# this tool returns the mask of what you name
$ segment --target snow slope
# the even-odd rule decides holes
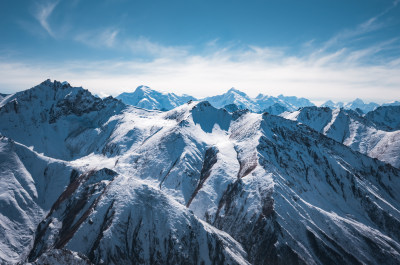
[[[352,110],[360,109],[363,113],[366,113],[375,110],[378,106],[379,108],[379,104],[372,102],[368,103],[364,103],[364,101],[358,98],[353,101],[347,103],[339,102],[336,103],[330,100],[327,101],[320,106],[323,107],[328,107],[332,109],[341,108]]]
[[[228,235],[199,220],[184,206],[176,202],[161,191],[152,187],[141,181],[126,176],[122,176],[111,170],[104,169],[82,175],[66,189],[64,193],[54,205],[47,218],[43,220],[39,227],[39,232],[29,258],[34,259],[47,250],[54,248],[64,248],[85,254],[93,263],[118,264],[207,264],[223,263],[230,264],[247,264],[244,251],[239,244]]]
[[[186,95],[179,96],[173,93],[165,93],[159,92],[150,88],[146,86],[138,86],[135,91],[131,93],[125,92],[117,96],[116,98],[127,104],[150,110],[160,110],[164,111],[166,110],[170,110],[187,102],[191,100],[196,100],[195,98],[190,96]]]
[[[0,94],[0,102],[9,95],[1,93]]]
[[[94,152],[102,152],[101,147],[97,143],[103,141],[109,136],[110,126],[101,126],[109,117],[118,113],[126,106],[117,100],[110,97],[103,100],[94,96],[88,91],[80,87],[72,87],[67,83],[53,82],[47,80],[42,83],[30,89],[11,95],[1,102],[0,107],[0,131],[2,135],[10,137],[16,141],[29,146],[33,146],[34,150],[51,157],[67,160]],[[86,141],[89,137],[92,141]]]
[[[260,106],[256,105],[258,104],[246,94],[234,88],[230,88],[225,94],[209,97],[204,98],[204,101],[207,101],[215,107],[218,108],[222,108],[227,105],[231,104],[235,104],[239,109],[248,109],[255,112],[259,112],[261,111]]]
[[[40,225],[20,233],[35,234],[34,242],[21,246],[31,262],[40,262],[49,258],[80,260],[85,256],[93,263],[120,264],[132,263],[147,264],[247,264],[387,264],[400,263],[400,175],[399,169],[357,152],[325,135],[342,139],[344,134],[339,127],[347,124],[346,119],[353,119],[360,123],[364,119],[355,112],[334,111],[312,107],[310,112],[300,111],[285,114],[290,120],[268,114],[257,114],[246,110],[228,111],[216,108],[207,102],[189,102],[165,112],[135,108],[110,99],[106,101],[94,101],[104,105],[98,112],[93,126],[81,131],[76,131],[68,138],[74,143],[83,138],[81,145],[84,151],[77,151],[75,156],[64,156],[65,162],[43,157],[30,149],[46,148],[46,140],[38,141],[32,137],[20,138],[29,149],[19,144],[24,149],[47,161],[56,161],[80,174],[72,178],[67,175],[54,196],[46,207],[38,205]],[[11,125],[17,129],[36,130],[30,121],[19,117],[22,112],[13,111],[13,103],[8,103],[7,111],[0,111],[0,119],[19,120]],[[55,120],[62,120],[66,129],[68,124],[93,112],[64,112]],[[67,94],[75,88],[59,86],[55,82],[40,88],[44,91],[60,90]],[[13,261],[26,258],[21,253],[10,250],[4,260]],[[62,152],[65,144],[55,136],[48,143],[57,144]],[[9,193],[24,190],[16,186],[8,189],[2,181],[1,187]],[[14,174],[21,167],[11,167],[10,161],[3,168]],[[301,119],[309,120],[318,130],[300,123]],[[39,180],[44,171],[32,172],[31,177]],[[49,118],[38,122],[38,127],[47,126]],[[1,212],[13,224],[15,216]],[[93,137],[84,131],[95,132],[105,137]],[[2,245],[9,246],[11,240],[0,239]],[[44,115],[50,115],[50,108],[43,108]],[[48,137],[45,130],[36,138]],[[46,184],[40,181],[34,181],[38,187]],[[37,108],[27,101],[26,108]],[[78,105],[75,96],[70,105]],[[52,134],[64,133],[53,129]],[[16,234],[10,234],[10,238],[15,239]],[[86,146],[98,146],[91,150]],[[4,158],[8,152],[5,148]]]
[[[383,106],[379,107],[373,111],[369,112],[365,115],[365,118],[376,124],[378,126],[384,130],[391,131],[400,130],[400,105],[391,105],[389,106]]]
[[[42,156],[34,152],[26,147],[3,136],[0,136],[0,174],[1,178],[0,193],[0,203],[1,207],[0,216],[0,263],[16,262],[26,255],[32,243],[34,233],[39,222],[45,217],[46,213],[68,184],[70,180],[77,172],[64,162]]]
[[[384,161],[398,168],[400,167],[400,132],[397,128],[400,121],[398,113],[399,106],[387,106],[380,107],[374,111],[362,116],[355,111],[342,109],[332,109],[325,107],[308,107],[292,113],[287,112],[280,115],[291,120],[295,120],[307,125],[319,132],[360,152],[366,154],[371,157]]]
[[[279,114],[286,110],[292,111],[305,106],[311,106],[315,105],[308,100],[304,98],[290,97],[286,97],[282,95],[275,97],[259,94],[256,98],[252,98],[243,92],[233,88],[232,88],[225,93],[221,95],[208,97],[202,100],[207,101],[215,107],[220,108],[230,104],[234,104],[240,109],[248,109],[253,112],[259,113],[267,111]]]

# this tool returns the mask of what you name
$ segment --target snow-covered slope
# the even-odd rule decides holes
[[[61,185],[63,192],[52,201],[50,209],[40,211],[46,213],[38,227],[31,232],[35,233],[34,244],[24,248],[31,262],[53,257],[76,260],[77,251],[93,263],[122,264],[203,264],[259,264],[396,264],[400,262],[400,187],[400,171],[389,165],[359,153],[303,124],[269,114],[258,114],[243,110],[231,112],[216,108],[207,102],[190,102],[165,112],[123,106],[116,112],[106,111],[88,131],[108,131],[105,137],[86,137],[83,146],[101,146],[92,150],[87,149],[65,162],[59,162],[81,173]],[[71,114],[59,118],[67,124],[85,115]],[[329,123],[336,114],[327,110],[321,116]],[[20,114],[9,111],[0,114],[0,120],[5,116],[14,119]],[[107,111],[119,106],[111,100],[103,102]],[[27,137],[24,144],[36,150],[34,139]],[[26,119],[12,125],[22,129],[25,125]],[[81,139],[84,135],[77,131],[70,139]],[[62,254],[53,249],[66,249],[73,252]],[[296,121],[300,111],[288,114]],[[11,173],[18,169],[6,167]],[[12,221],[14,216],[3,213]],[[323,133],[326,126],[319,126]],[[61,90],[70,88],[55,87]]]
[[[57,200],[46,219],[39,225],[37,236],[29,258],[34,259],[47,250],[54,248],[64,248],[85,254],[93,263],[118,264],[214,264],[220,263],[233,264],[247,264],[245,258],[246,254],[240,245],[228,235],[199,220],[183,205],[176,202],[157,188],[152,187],[141,181],[130,177],[118,175],[116,172],[106,169],[82,175],[66,189],[63,195]]]
[[[193,96],[185,95],[179,96],[173,93],[163,93],[152,89],[146,86],[138,86],[135,91],[131,93],[125,92],[117,96],[116,98],[127,104],[150,110],[160,110],[164,111],[166,110],[170,110],[187,102],[191,100],[196,100]]]
[[[360,109],[363,113],[366,113],[375,110],[378,106],[379,108],[379,104],[372,102],[368,103],[364,103],[364,101],[358,98],[353,101],[346,103],[340,102],[334,103],[333,101],[329,100],[321,105],[321,107],[328,107],[332,109],[341,108],[352,110]]]
[[[199,217],[228,233],[242,244],[252,264],[262,264],[271,260],[275,263],[302,263],[313,264],[340,263],[355,264],[359,261],[366,263],[377,263],[381,257],[371,254],[375,248],[382,249],[382,257],[393,262],[399,262],[398,226],[399,222],[399,199],[395,191],[399,184],[398,170],[355,152],[344,146],[321,135],[305,126],[274,116],[240,112],[232,114],[213,108],[207,102],[187,104],[164,114],[153,113],[151,118],[143,116],[137,123],[140,131],[151,137],[143,137],[146,141],[134,143],[119,159],[113,170],[134,176],[174,196],[177,201],[187,206]],[[125,113],[126,125],[120,124],[120,129],[128,125],[129,120],[137,120],[134,109]],[[154,133],[141,131],[143,123],[153,128]],[[385,225],[380,221],[385,218],[390,218]],[[369,201],[365,197],[375,198]],[[116,136],[115,143],[120,142]],[[122,135],[115,132],[122,139]]]
[[[382,104],[382,106],[399,106],[400,105],[400,101],[396,101],[398,100],[387,103]]]
[[[9,95],[1,93],[0,94],[0,102]]]
[[[364,103],[362,99],[357,98],[357,99],[344,105],[344,108],[347,109],[356,110],[357,108],[363,111],[363,113],[366,113],[375,109],[379,106],[379,104],[372,102],[368,103]]]
[[[299,108],[309,106],[314,106],[314,104],[307,99],[303,98],[299,98],[292,96],[286,96],[280,95],[277,97],[268,96],[260,94],[255,99],[257,103],[260,107],[261,109],[265,110],[272,106],[272,107],[277,104],[281,105],[282,106],[287,110],[292,111],[296,110]],[[283,112],[283,111],[279,113],[276,112],[276,114],[279,114]]]
[[[274,115],[278,115],[286,111],[288,111],[288,109],[280,104],[279,103],[275,103],[271,106],[270,106],[265,109],[264,108],[264,112],[268,112],[270,114]]]
[[[227,105],[231,104],[235,104],[240,109],[248,109],[253,112],[259,113],[267,111],[272,111],[277,114],[279,114],[286,110],[294,111],[301,107],[307,106],[311,106],[315,105],[308,100],[304,98],[291,97],[287,97],[280,95],[277,97],[268,96],[260,94],[255,98],[251,98],[245,93],[233,88],[232,88],[225,93],[221,95],[208,97],[203,100],[210,102],[214,107],[221,108]]]
[[[44,157],[32,151],[25,146],[19,144],[4,136],[0,136],[0,206],[0,264],[5,264],[9,262],[16,262],[26,255],[33,241],[34,232],[39,222],[45,217],[46,213],[71,180],[78,172],[74,170],[64,162]]]
[[[351,110],[339,109],[332,109],[325,107],[308,107],[292,113],[287,112],[280,115],[285,118],[298,121],[309,126],[319,132],[329,137],[350,147],[355,150],[391,164],[400,169],[400,132],[398,128],[400,122],[399,107],[395,106],[388,106],[386,107],[379,107],[378,109],[363,116],[356,112]]]
[[[65,249],[53,249],[49,251],[40,256],[37,260],[31,263],[27,263],[27,265],[82,265],[90,265],[92,264],[89,259],[82,254]]]
[[[207,101],[215,107],[218,108],[222,108],[227,105],[231,104],[235,104],[239,109],[248,109],[255,112],[259,112],[261,111],[259,106],[246,94],[234,88],[230,88],[226,93],[220,95],[204,98],[204,101]]]
[[[98,143],[105,142],[114,124],[103,125],[105,121],[125,108],[124,104],[117,100],[110,97],[103,100],[94,96],[88,91],[80,87],[72,87],[67,83],[53,82],[48,80],[30,89],[11,95],[0,103],[0,133],[28,146],[33,146],[34,150],[51,157],[67,160],[94,152],[102,152],[102,146]]]
[[[345,107],[344,106],[344,103],[342,102],[338,102],[336,103],[331,100],[329,100],[327,101],[320,106],[323,107],[328,107],[332,109],[341,108]]]
[[[373,111],[367,113],[365,116],[366,119],[371,121],[383,129],[389,131],[400,130],[400,105],[392,105],[388,106],[383,106],[379,107]]]

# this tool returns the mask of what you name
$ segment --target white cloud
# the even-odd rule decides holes
[[[177,59],[172,57],[159,57],[151,61],[134,60],[130,61],[76,61],[48,64],[37,64],[0,62],[0,87],[18,90],[26,89],[48,78],[68,81],[73,85],[86,87],[95,93],[102,93],[116,95],[124,91],[131,91],[139,85],[144,84],[160,90],[191,94],[200,97],[222,93],[233,86],[253,96],[259,93],[274,95],[284,94],[307,97],[313,100],[349,100],[359,97],[367,101],[374,100],[382,102],[400,99],[400,69],[399,60],[395,59],[384,64],[370,65],[359,63],[362,58],[372,56],[379,47],[359,51],[351,50],[343,50],[318,56],[314,54],[300,57],[286,55],[282,50],[265,47],[252,47],[247,49],[231,50],[223,50],[204,56],[188,54]],[[352,57],[349,63],[348,56]]]
[[[49,18],[57,5],[58,5],[59,1],[53,1],[55,2],[50,2],[42,3],[40,6],[39,4],[36,12],[34,15],[35,17],[39,22],[42,27],[50,36],[55,37],[55,34],[52,29],[48,21]]]
[[[216,39],[206,43],[203,52],[192,53],[192,47],[182,46],[165,46],[143,37],[133,38],[123,38],[123,31],[114,27],[99,30],[83,32],[75,36],[75,40],[91,47],[123,50],[132,55],[133,60],[90,61],[34,62],[15,62],[8,58],[0,58],[0,92],[11,92],[28,88],[48,78],[68,81],[73,85],[85,87],[98,94],[116,95],[124,91],[130,91],[142,84],[161,90],[190,94],[201,97],[222,93],[231,87],[236,87],[253,96],[261,93],[275,96],[281,94],[306,97],[317,102],[328,99],[346,101],[359,97],[367,101],[385,101],[400,100],[400,57],[389,58],[379,55],[383,51],[397,50],[400,42],[396,38],[357,49],[347,43],[383,26],[379,19],[400,1],[394,1],[392,7],[352,29],[340,32],[320,46],[314,39],[301,46],[303,50],[296,55],[290,54],[286,47],[269,47],[249,46],[233,42],[223,45]],[[58,2],[43,7],[38,19],[51,35],[51,29],[47,21]]]

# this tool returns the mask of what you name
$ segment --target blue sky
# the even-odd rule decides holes
[[[73,85],[82,86],[96,93],[116,95],[123,91],[130,91],[142,84],[148,85],[155,89],[190,94],[200,97],[222,93],[231,87],[235,87],[253,96],[261,93],[275,96],[279,94],[301,96],[317,101],[329,99],[346,101],[359,97],[365,100],[382,102],[400,99],[400,7],[399,0],[298,1],[294,0],[268,1],[215,0],[155,1],[100,0],[96,1],[72,0],[41,0],[31,1],[1,0],[0,5],[0,92],[10,93],[28,88],[46,79],[67,80]]]

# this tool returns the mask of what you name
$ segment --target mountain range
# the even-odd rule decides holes
[[[282,117],[300,122],[329,137],[357,151],[390,164],[400,169],[400,106],[381,106],[376,109],[364,115],[352,110],[340,109],[331,109],[327,107],[306,107],[294,112],[286,112],[281,114]]]
[[[140,86],[132,93],[128,93],[126,92],[119,95],[116,98],[127,104],[135,106],[146,109],[155,110],[170,110],[183,104],[191,100],[196,100],[195,98],[190,96],[186,95],[179,96],[173,93],[164,93],[154,90],[153,90],[146,86]]]
[[[207,101],[217,108],[223,108],[228,106],[227,110],[232,109],[231,104],[237,105],[233,109],[247,109],[253,112],[258,113],[266,112],[277,115],[286,111],[295,111],[302,107],[315,106],[310,100],[303,98],[299,98],[292,96],[286,96],[280,95],[276,97],[260,94],[254,98],[250,97],[245,93],[234,88],[229,89],[227,92],[221,95],[213,96],[200,99],[187,95],[180,96],[173,93],[165,93],[154,90],[146,86],[138,86],[134,92],[125,92],[117,96],[116,98],[127,104],[151,110],[170,110],[191,100],[196,101]],[[361,113],[366,113],[374,110],[381,105],[373,102],[369,103],[365,103],[360,99],[356,99],[347,103],[340,102],[336,103],[330,100],[320,106],[327,107],[334,109],[341,108],[352,110],[357,110]],[[398,101],[384,104],[382,105],[400,105]]]
[[[229,103],[218,97],[209,98],[211,102],[190,100],[168,111],[144,109],[149,106],[159,109],[161,100],[153,95],[150,105],[132,106],[111,97],[100,99],[86,90],[55,81],[47,80],[33,88],[7,96],[0,102],[0,236],[0,263],[66,264],[399,264],[400,257],[400,172],[395,163],[389,164],[372,157],[370,151],[358,150],[344,135],[354,135],[352,143],[359,137],[369,140],[367,135],[350,133],[345,127],[364,126],[366,134],[397,133],[399,120],[392,110],[381,107],[364,116],[354,111],[303,106],[300,110],[287,111],[278,116],[249,109],[240,103],[254,104],[255,100],[245,102],[246,97],[240,91],[228,90],[235,102]],[[224,105],[235,104],[237,109],[216,108],[217,103]],[[300,105],[306,100],[277,97]],[[142,87],[146,97],[153,93]],[[268,101],[263,95],[258,99]]]

